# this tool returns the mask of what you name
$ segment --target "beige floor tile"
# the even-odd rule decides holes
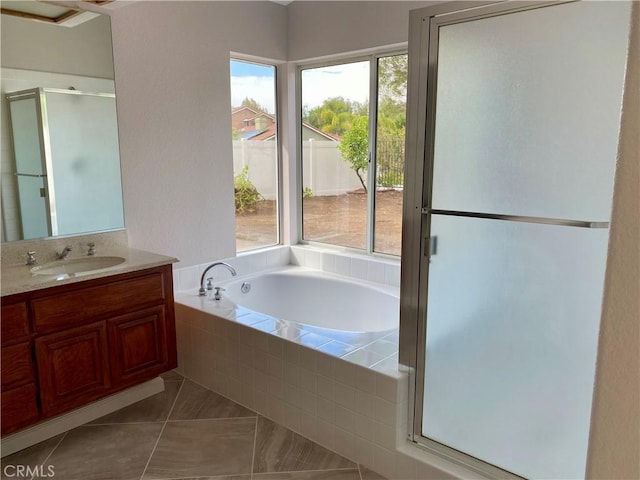
[[[174,370],[171,370],[160,375],[162,379],[166,382],[179,382],[184,380],[184,377],[180,374]]]
[[[54,468],[55,478],[67,480],[138,480],[142,474],[162,428],[163,423],[146,423],[142,424],[128,424],[83,426],[70,431],[64,438],[48,459],[47,464]],[[51,478],[45,476],[41,478]]]
[[[3,480],[18,478],[17,472],[16,468],[20,466],[33,468],[41,466],[60,442],[64,435],[62,434],[44,441],[33,446],[1,459],[0,463],[2,467],[0,477]]]
[[[373,471],[366,468],[367,467],[360,466],[360,468],[362,480],[388,480],[384,477]]]
[[[256,417],[256,413],[236,403],[189,380],[184,380],[182,387],[170,416],[170,420],[182,420],[247,417]]]
[[[337,454],[263,417],[258,417],[258,428],[256,436],[256,444],[254,462],[254,473],[281,472],[289,472],[311,470],[322,470],[352,468],[357,468],[356,464]]]
[[[145,473],[144,479],[184,478],[221,475],[251,474],[252,455],[255,435],[256,418],[235,418],[231,419],[197,420],[185,421],[171,421],[167,423]]]
[[[357,469],[344,469],[342,470],[330,470],[318,471],[296,472],[282,472],[272,473],[254,474],[251,480],[360,480],[360,476]]]
[[[163,392],[157,394],[107,415],[90,422],[90,424],[106,424],[127,423],[150,422],[164,422],[167,418],[175,401],[182,382],[167,381]]]

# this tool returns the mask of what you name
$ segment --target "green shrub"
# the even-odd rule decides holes
[[[235,209],[236,213],[254,212],[255,210],[257,202],[261,200],[262,197],[253,184],[248,178],[248,166],[245,166],[239,174],[234,177],[235,203]]]
[[[313,193],[310,187],[304,187],[303,192],[303,199],[309,199],[313,197]]]
[[[377,182],[379,186],[386,187],[394,187],[403,185],[403,177],[402,173],[395,172],[391,171],[392,172],[387,172],[378,176]]]

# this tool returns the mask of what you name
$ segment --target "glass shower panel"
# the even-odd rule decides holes
[[[18,177],[18,193],[20,204],[20,216],[22,227],[22,238],[28,239],[46,237],[50,235],[47,226],[48,226],[47,205],[45,196],[42,194],[46,187],[46,183],[44,177],[35,177],[20,175]]]
[[[425,436],[527,478],[583,478],[589,425],[608,230],[432,215],[432,234],[438,238],[438,253],[432,256],[429,268],[429,287],[423,430]]]
[[[628,2],[574,2],[474,19],[470,12],[467,20],[438,27],[437,86],[433,150],[433,181],[429,208],[431,237],[436,237],[436,249],[429,262],[422,416],[422,436],[527,478],[584,478],[608,232],[607,228],[582,228],[552,224],[555,219],[595,222],[609,222],[627,44],[630,6]]]
[[[50,136],[52,172],[54,183],[58,235],[122,228],[124,224],[115,102],[114,96],[46,92],[47,119]]]
[[[9,102],[11,114],[13,142],[16,161],[16,173],[35,174],[44,174],[44,168],[40,147],[41,143],[40,136],[36,102],[35,98],[24,98],[26,99],[16,100]]]
[[[8,102],[11,114],[14,154],[16,163],[15,172],[17,180],[22,230],[22,238],[36,238],[50,236],[47,204],[45,196],[46,180],[41,147],[41,142],[36,102],[35,98],[25,98]]]
[[[554,218],[605,221],[609,218],[617,143],[630,13],[630,2],[576,2],[439,27],[439,36],[433,208]]]

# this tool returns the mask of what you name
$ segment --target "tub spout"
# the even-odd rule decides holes
[[[206,273],[210,270],[219,265],[223,266],[229,270],[233,277],[237,275],[236,270],[232,266],[227,263],[223,262],[215,262],[206,267],[201,277],[200,284],[199,295],[204,297],[207,293],[207,290],[212,290],[213,288],[212,283],[209,289],[209,285],[206,289],[204,285]]]

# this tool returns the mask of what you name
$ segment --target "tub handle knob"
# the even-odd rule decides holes
[[[225,289],[221,287],[215,287],[214,300],[220,300],[222,299],[221,292],[225,291]]]
[[[207,295],[207,291],[209,291],[213,290],[213,279],[214,278],[210,277],[206,279],[206,290],[204,285],[201,286],[199,290],[199,295],[201,296],[205,296]]]

